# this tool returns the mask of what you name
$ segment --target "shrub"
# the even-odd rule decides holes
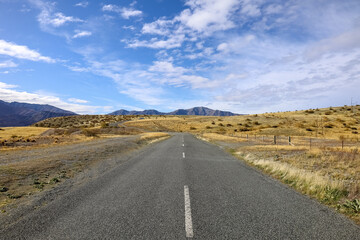
[[[89,129],[82,129],[82,132],[85,136],[90,137],[97,137],[97,132],[95,130]]]
[[[101,128],[105,128],[109,127],[109,124],[105,122],[101,122],[100,126],[101,124]]]
[[[190,130],[196,130],[198,128],[194,127],[190,127]]]
[[[326,110],[325,115],[331,115],[333,113],[331,111],[327,111]]]

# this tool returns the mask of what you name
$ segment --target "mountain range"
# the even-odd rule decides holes
[[[77,115],[75,112],[68,111],[49,105],[34,104],[14,102],[9,103],[4,101],[0,100],[0,127],[21,126],[27,126],[48,118],[66,116]],[[128,111],[123,109],[107,114],[110,115],[190,115],[213,116],[233,116],[238,115],[231,112],[217,110],[213,110],[205,107],[196,107],[188,109],[179,109],[172,112],[166,113],[160,112],[156,110],[152,109],[141,111]]]
[[[129,111],[122,109],[108,114],[111,115],[190,115],[211,116],[233,116],[238,115],[231,112],[225,111],[215,110],[204,107],[193,107],[195,108],[185,109],[180,109],[170,112],[166,113],[157,111],[153,109],[141,111]]]
[[[76,115],[78,114],[68,111],[49,105],[34,104],[14,102],[10,103],[0,100],[0,127],[19,126],[26,126],[48,118],[65,116]]]

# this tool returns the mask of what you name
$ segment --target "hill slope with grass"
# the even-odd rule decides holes
[[[0,100],[0,127],[19,126],[27,126],[42,120],[54,117],[67,116],[76,115],[75,113],[68,111],[49,105],[32,104],[15,102],[10,103]]]

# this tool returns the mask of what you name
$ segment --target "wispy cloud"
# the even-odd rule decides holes
[[[39,22],[42,29],[45,30],[50,31],[49,27],[53,27],[57,28],[64,25],[68,23],[85,22],[81,19],[73,16],[66,16],[64,13],[60,12],[56,12],[55,5],[55,3],[42,1],[43,0],[29,0],[30,2],[31,3],[41,11],[39,15],[37,17],[38,22]]]
[[[69,98],[68,100],[69,102],[81,104],[88,103],[88,102],[89,101],[80,99],[74,98]]]
[[[85,1],[81,1],[83,2],[76,3],[74,6],[86,8],[89,4],[89,2]]]
[[[128,19],[131,17],[141,16],[142,15],[142,11],[132,8],[120,7],[116,5],[110,4],[106,5],[105,4],[102,8],[102,11],[115,12],[121,15],[124,19]]]
[[[10,60],[7,61],[1,62],[0,63],[0,68],[13,68],[18,66],[19,65]]]
[[[74,34],[72,38],[75,38],[73,39],[78,38],[87,37],[92,35],[92,33],[88,31],[83,31],[78,30],[74,31],[76,32],[75,36]]]
[[[21,59],[25,59],[33,61],[42,61],[50,63],[54,63],[56,61],[55,60],[49,57],[43,56],[41,54],[34,50],[29,49],[27,46],[20,45],[14,44],[16,43],[9,42],[2,40],[0,40],[0,55],[5,55]]]

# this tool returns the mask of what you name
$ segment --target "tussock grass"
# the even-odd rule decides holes
[[[332,179],[319,174],[318,172],[313,172],[298,168],[294,166],[287,163],[273,161],[273,160],[258,159],[250,154],[244,154],[239,152],[236,154],[242,155],[245,160],[262,169],[274,176],[275,176],[291,186],[292,186],[304,193],[309,195],[314,196],[322,201],[333,203],[341,198],[346,196],[348,193],[344,184],[344,182],[337,180]],[[330,194],[334,194],[333,196]]]

